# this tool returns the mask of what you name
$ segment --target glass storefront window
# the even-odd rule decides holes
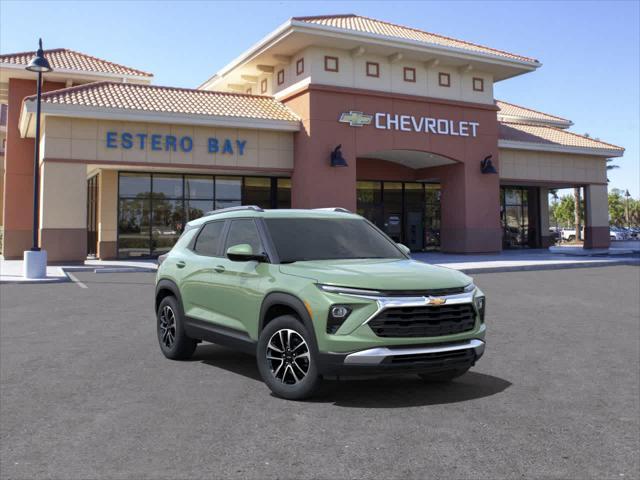
[[[291,208],[291,179],[287,178],[277,178],[277,191],[276,208],[282,209],[286,209]]]
[[[271,178],[259,177],[244,177],[244,187],[243,196],[245,204],[258,206],[262,208],[271,208]]]
[[[215,177],[215,208],[218,209],[226,208],[235,206],[239,206],[243,203],[241,197],[242,191],[242,178],[234,177]]]
[[[415,251],[440,248],[440,185],[415,182],[357,181],[357,213],[365,217],[384,231],[396,241],[403,243]]]
[[[166,175],[153,174],[152,190],[155,198],[181,198],[183,195],[183,180],[182,176]]]
[[[215,198],[214,193],[214,182],[213,177],[199,176],[185,176],[185,197],[190,199],[205,200],[212,200]],[[212,211],[212,208],[208,209]]]
[[[538,243],[536,227],[537,223],[537,215],[535,205],[537,192],[531,187],[501,187],[501,220],[503,231],[503,248],[513,248],[536,247]],[[528,205],[531,198],[532,205]]]
[[[133,257],[156,256],[167,252],[177,240],[182,232],[186,223],[202,216],[211,210],[245,204],[256,204],[264,208],[290,208],[291,200],[291,180],[283,178],[273,179],[269,177],[243,177],[195,175],[130,173],[120,172],[119,178],[118,223],[118,257]]]
[[[122,197],[139,197],[142,195],[150,195],[151,191],[151,176],[148,174],[142,174],[133,173],[129,174],[121,174],[119,184],[119,195]]]

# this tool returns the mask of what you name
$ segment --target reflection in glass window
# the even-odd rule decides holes
[[[182,188],[183,190],[183,183],[182,176],[154,174],[152,178],[153,180],[153,193],[156,198],[181,198],[183,195]]]
[[[187,176],[185,179],[185,197],[190,199],[207,200],[214,200],[214,186],[213,177],[199,176]]]
[[[186,216],[185,223],[198,218],[202,217],[206,213],[214,210],[214,200],[191,200],[187,199],[185,202],[186,212]]]
[[[126,173],[121,173],[119,179],[119,195],[122,197],[135,197],[139,198],[146,195],[150,195],[151,191],[151,176],[148,174]]]
[[[241,195],[242,191],[242,179],[237,177],[215,177],[215,208],[218,209],[236,206],[240,206],[242,203]]]
[[[266,209],[271,208],[271,178],[263,177],[244,177],[244,184],[243,201],[245,205],[255,205]]]
[[[124,257],[137,257],[151,255],[149,242],[150,230],[150,199],[120,199],[119,204],[118,231],[118,240],[119,256]]]
[[[168,252],[178,239],[184,228],[183,200],[167,200],[154,198],[152,206],[152,255],[159,255]]]
[[[274,208],[283,209],[287,209],[291,208],[291,179],[287,178],[277,178],[277,203]]]

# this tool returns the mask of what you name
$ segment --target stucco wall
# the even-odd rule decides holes
[[[595,183],[606,183],[606,159],[592,156],[515,150],[501,148],[500,153],[500,169],[499,173],[501,179],[535,181],[566,182],[578,184]]]
[[[491,74],[478,71],[461,71],[456,68],[442,65],[430,66],[422,62],[404,58],[396,61],[385,56],[366,54],[356,57],[348,50],[319,47],[309,47],[292,56],[291,63],[285,66],[277,66],[273,74],[274,82],[273,93],[277,93],[299,82],[306,80],[314,84],[366,89],[387,92],[480,103],[493,104],[493,79]],[[325,71],[325,56],[338,57],[339,65],[338,72]],[[366,62],[374,62],[379,64],[379,77],[371,77],[366,74]],[[404,67],[414,68],[416,72],[416,82],[404,81]],[[439,86],[439,72],[449,73],[451,82],[449,87]],[[482,92],[474,91],[472,81],[474,77],[484,79],[484,88]],[[278,86],[276,80],[277,71],[284,68],[285,72],[285,82]],[[296,63],[300,58],[304,58],[304,72],[299,76],[296,72]]]
[[[121,122],[53,117],[47,117],[44,130],[44,147],[42,155],[46,159],[68,159],[89,162],[104,162],[141,165],[187,166],[192,165],[230,168],[283,169],[293,169],[293,133],[244,129],[196,127],[146,123]],[[134,134],[142,133],[150,136],[154,134],[193,137],[193,147],[190,152],[158,150],[153,150],[148,140],[143,148],[107,148],[106,141],[107,132],[128,132]],[[234,147],[233,154],[225,153],[208,153],[208,138],[217,138],[221,142],[225,139],[230,139]],[[240,155],[235,143],[238,139],[246,141],[243,155]]]

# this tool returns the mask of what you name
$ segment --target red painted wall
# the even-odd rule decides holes
[[[37,89],[36,80],[10,79],[8,95],[8,116],[5,159],[4,197],[4,221],[3,254],[6,259],[17,258],[22,258],[24,250],[30,249],[32,245],[33,178],[34,139],[21,139],[18,126],[23,100],[26,96],[35,94]],[[42,91],[49,91],[64,88],[66,84],[51,82],[44,82]]]

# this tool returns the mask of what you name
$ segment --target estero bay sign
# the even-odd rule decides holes
[[[153,151],[165,151],[182,152],[187,153],[192,151],[194,143],[192,136],[179,136],[171,135],[107,131],[106,134],[106,147],[109,148],[135,149],[144,150],[148,148]],[[207,149],[209,154],[234,154],[243,155],[247,141],[243,140],[219,139],[215,137],[209,137],[207,140]]]
[[[444,119],[427,117],[417,117],[412,115],[392,114],[384,112],[379,112],[372,115],[357,111],[342,112],[338,121],[342,123],[347,123],[353,127],[360,127],[374,123],[375,128],[385,130],[392,130],[442,135],[469,137],[476,137],[478,132],[479,122],[467,121],[456,121],[448,119]]]

